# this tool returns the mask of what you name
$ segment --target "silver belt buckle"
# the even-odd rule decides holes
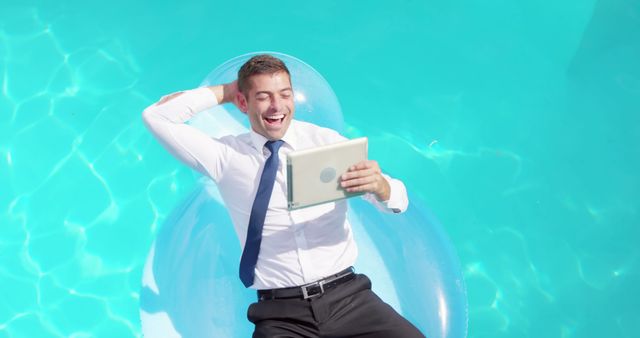
[[[323,281],[318,281],[320,282],[316,282],[309,284],[305,285],[301,287],[303,295],[303,299],[307,299],[311,298],[316,297],[324,293],[324,286],[325,282]],[[308,289],[309,287],[313,287],[315,286],[319,287],[320,291],[315,293],[310,293]]]

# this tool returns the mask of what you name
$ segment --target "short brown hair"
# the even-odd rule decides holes
[[[260,54],[253,57],[243,64],[238,72],[238,78],[237,82],[238,88],[244,95],[249,88],[248,80],[251,76],[261,74],[274,74],[280,72],[284,72],[290,76],[290,72],[282,60],[267,54]]]

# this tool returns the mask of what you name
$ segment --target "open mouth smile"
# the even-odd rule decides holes
[[[263,116],[262,118],[266,125],[271,126],[278,126],[282,124],[286,115],[284,114],[274,114],[276,115]]]

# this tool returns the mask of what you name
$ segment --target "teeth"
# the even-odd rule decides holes
[[[271,120],[278,120],[284,118],[284,114],[280,114],[280,115],[267,116],[264,118]]]

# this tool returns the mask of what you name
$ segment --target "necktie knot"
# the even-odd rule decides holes
[[[277,153],[284,142],[285,141],[280,140],[277,140],[273,141],[268,141],[265,143],[265,147],[270,150],[271,154]]]

